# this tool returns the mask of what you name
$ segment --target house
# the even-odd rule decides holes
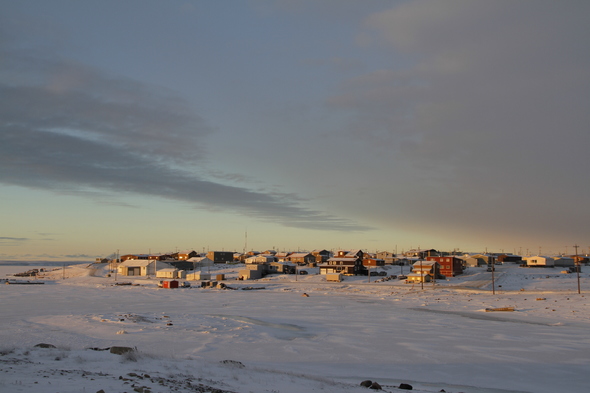
[[[133,259],[134,260],[147,260],[149,259],[149,255],[147,254],[127,254],[119,257],[120,261],[123,262],[127,260]]]
[[[324,249],[316,249],[311,252],[311,253],[315,258],[316,259],[316,263],[322,263],[327,261],[332,255],[333,254],[329,251]]]
[[[553,267],[555,266],[555,262],[553,258],[545,256],[528,256],[530,257],[525,257],[527,267]]]
[[[342,258],[338,258],[335,257],[327,259],[329,260],[325,263],[317,265],[320,269],[320,274],[336,273],[340,273],[344,275],[355,275],[362,274],[365,270],[362,264],[362,259]]]
[[[560,256],[562,257],[555,257],[554,260],[554,266],[565,267],[573,267],[577,264],[575,264],[575,259],[573,258],[568,257],[564,256]]]
[[[251,264],[265,264],[273,262],[277,261],[275,260],[277,259],[273,256],[269,256],[261,255],[260,254],[255,256],[251,256],[245,259],[245,261],[244,261],[246,265]]]
[[[171,259],[175,259],[170,255],[172,254],[150,254],[147,259],[150,260],[155,260],[162,261]]]
[[[376,258],[384,260],[384,263],[389,265],[393,265],[397,260],[397,258],[395,254],[391,252],[385,251],[380,251],[382,252],[377,252],[375,255]]]
[[[288,261],[288,257],[292,254],[294,253],[290,252],[277,252],[275,255],[276,260],[279,262],[281,262]]]
[[[186,251],[181,251],[170,254],[170,257],[177,260],[187,260],[191,258],[197,257],[199,255],[196,251],[192,250],[184,250]]]
[[[436,261],[439,265],[439,270],[440,274],[446,277],[454,277],[457,275],[463,274],[463,261],[457,257],[451,256],[446,256],[442,257],[427,257],[427,261]]]
[[[421,260],[416,262],[412,266],[412,273],[416,275],[423,276],[429,276],[432,278],[440,278],[440,266],[438,262],[434,261]],[[410,277],[410,275],[407,276]]]
[[[406,283],[414,283],[427,282],[431,282],[433,278],[429,275],[423,275],[415,273],[411,273],[406,276]]]
[[[496,255],[490,254],[473,254],[468,256],[471,257],[483,260],[486,263],[484,264],[491,265],[496,264],[497,260],[497,259]]]
[[[409,257],[413,257],[417,258],[424,259],[429,256],[438,256],[440,255],[438,251],[433,249],[422,250],[420,249],[413,249],[403,253],[404,256]]]
[[[272,262],[265,266],[268,268],[266,269],[267,274],[295,274],[296,270],[296,264],[288,262]]]
[[[358,249],[359,250],[350,250],[352,251],[341,250],[337,251],[334,257],[336,257],[343,258],[341,257],[350,258],[358,258],[362,259],[364,257],[364,253],[362,250]]]
[[[117,266],[119,274],[126,276],[144,276],[155,275],[158,270],[172,267],[168,264],[167,263],[155,260],[150,261],[146,259],[128,259]]]
[[[189,259],[188,258],[187,262],[192,264],[192,270],[196,270],[195,269],[214,265],[214,262],[210,259],[206,257],[194,257]]]
[[[230,263],[234,261],[234,253],[232,252],[218,251],[211,251],[207,253],[206,257],[213,261],[215,263]]]
[[[510,254],[501,254],[497,256],[497,261],[504,264],[505,263],[511,263],[522,264],[522,257],[518,255]]]
[[[363,259],[364,253],[360,250],[355,250],[353,251],[338,251],[334,257],[330,258],[324,263],[318,265],[320,269],[320,274],[339,273],[346,275],[357,275],[366,273],[366,269],[363,265]]]
[[[579,264],[586,264],[590,263],[590,258],[586,255],[587,256],[577,255],[573,255],[571,256],[574,260],[574,261],[578,263]]]
[[[264,264],[247,264],[245,269],[239,271],[238,275],[238,279],[241,280],[259,279],[263,277],[266,273],[266,268]]]
[[[186,279],[190,281],[209,280],[211,279],[211,274],[197,271],[192,271],[194,272],[188,273],[186,275]]]
[[[182,270],[179,270],[175,268],[164,268],[156,271],[156,277],[159,278],[168,278],[173,279],[182,278],[182,279],[186,278],[186,272]]]
[[[467,256],[469,257],[465,257],[464,262],[467,267],[478,267],[487,265],[487,261],[483,258],[472,256]]]
[[[362,260],[363,266],[368,267],[381,267],[385,265],[385,261],[381,259],[369,257],[366,257]]]
[[[288,256],[287,260],[293,263],[300,265],[306,265],[311,264],[316,262],[316,257],[310,253],[306,252],[302,252],[298,253],[294,253]]]

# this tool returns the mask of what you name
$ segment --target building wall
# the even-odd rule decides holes
[[[462,263],[460,259],[452,256],[446,256],[444,257],[428,257],[427,260],[430,261],[436,261],[439,265],[439,270],[440,274],[450,278],[463,273]]]
[[[234,253],[232,252],[218,251],[209,251],[206,256],[210,259],[216,263],[228,263],[233,262],[234,258]]]

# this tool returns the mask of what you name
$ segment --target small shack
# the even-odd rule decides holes
[[[179,282],[176,280],[171,280],[169,281],[163,281],[162,286],[164,288],[179,288]]]
[[[339,273],[327,273],[325,274],[326,278],[326,281],[331,282],[341,282],[342,280],[342,275]]]

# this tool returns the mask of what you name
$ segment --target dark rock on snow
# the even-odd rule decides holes
[[[232,366],[239,368],[244,368],[245,366],[244,364],[238,361],[232,360],[222,360],[224,361],[220,361],[220,363]]]
[[[126,353],[135,351],[135,349],[130,347],[114,346],[110,348],[110,353],[115,354],[122,355]]]
[[[40,343],[36,345],[33,347],[44,348],[58,348],[54,345],[45,343]]]
[[[401,383],[399,387],[399,389],[409,390],[413,390],[413,389],[412,385],[407,384],[405,383]]]

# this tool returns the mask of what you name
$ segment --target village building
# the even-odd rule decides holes
[[[199,254],[194,250],[183,250],[185,251],[181,251],[170,254],[170,257],[177,260],[186,260],[199,256]]]
[[[272,262],[267,265],[266,264],[267,270],[266,274],[296,274],[296,263],[287,262],[283,261],[284,262]]]
[[[463,274],[463,262],[460,258],[452,256],[446,256],[442,257],[427,257],[427,261],[436,261],[439,265],[439,270],[440,274],[446,277],[454,277],[458,275]]]
[[[186,278],[186,271],[182,270],[179,270],[175,268],[164,268],[156,271],[156,278],[180,279],[182,279]]]
[[[147,254],[128,254],[124,255],[119,257],[119,258],[121,262],[132,259],[135,260],[147,260],[149,259],[149,255]]]
[[[487,261],[483,258],[474,256],[465,256],[464,258],[463,256],[464,263],[466,267],[478,267],[485,266],[487,265]]]
[[[292,254],[294,253],[290,252],[277,252],[275,255],[276,260],[279,262],[284,262],[289,260],[288,257]]]
[[[188,270],[195,270],[198,268],[209,267],[214,265],[214,262],[210,259],[206,257],[202,257],[198,256],[194,257],[187,260],[188,263],[191,263],[192,267],[192,268]]]
[[[234,261],[234,254],[233,252],[219,251],[209,251],[206,255],[206,257],[213,261],[215,263],[230,263]]]
[[[406,257],[424,259],[429,256],[438,256],[440,255],[438,251],[433,249],[422,250],[420,249],[412,249],[402,254]]]
[[[146,259],[129,259],[117,265],[118,273],[124,276],[143,276],[156,275],[156,272],[161,269],[171,268],[171,265],[165,262],[154,260],[151,261]]]
[[[522,264],[522,257],[518,255],[510,254],[501,254],[497,256],[497,261],[504,264],[505,263],[511,263]]]
[[[555,262],[554,258],[546,256],[528,256],[530,257],[525,257],[526,265],[528,267],[553,267],[555,266]]]
[[[412,265],[412,272],[407,275],[406,282],[411,283],[429,282],[435,279],[440,277],[439,266],[438,262],[434,261],[419,260]]]
[[[376,258],[384,260],[384,264],[391,265],[396,264],[397,260],[397,258],[395,254],[391,252],[387,251],[380,251],[375,254]]]
[[[172,254],[150,254],[147,259],[150,260],[154,260],[161,261],[175,259],[170,255]]]
[[[368,267],[381,267],[385,265],[385,261],[381,259],[369,257],[366,257],[362,260],[363,266]]]
[[[315,258],[315,262],[318,263],[322,263],[327,261],[332,255],[333,254],[329,251],[324,249],[316,249],[311,252],[311,253]]]
[[[336,255],[330,258],[324,263],[317,265],[320,269],[320,274],[339,273],[345,275],[358,275],[366,273],[366,269],[363,265],[363,261],[364,253],[360,250],[347,251],[341,250],[336,253]]]
[[[245,259],[245,261],[244,261],[246,265],[253,264],[266,264],[277,261],[276,260],[275,256],[257,254],[259,255],[253,256],[251,256]]]
[[[312,264],[316,262],[316,257],[310,253],[306,252],[301,252],[297,253],[294,253],[288,256],[287,259],[290,262],[300,265],[307,265]]]
[[[554,266],[559,267],[573,267],[576,265],[575,260],[574,258],[563,256],[559,256],[561,257],[555,257],[554,260]]]

